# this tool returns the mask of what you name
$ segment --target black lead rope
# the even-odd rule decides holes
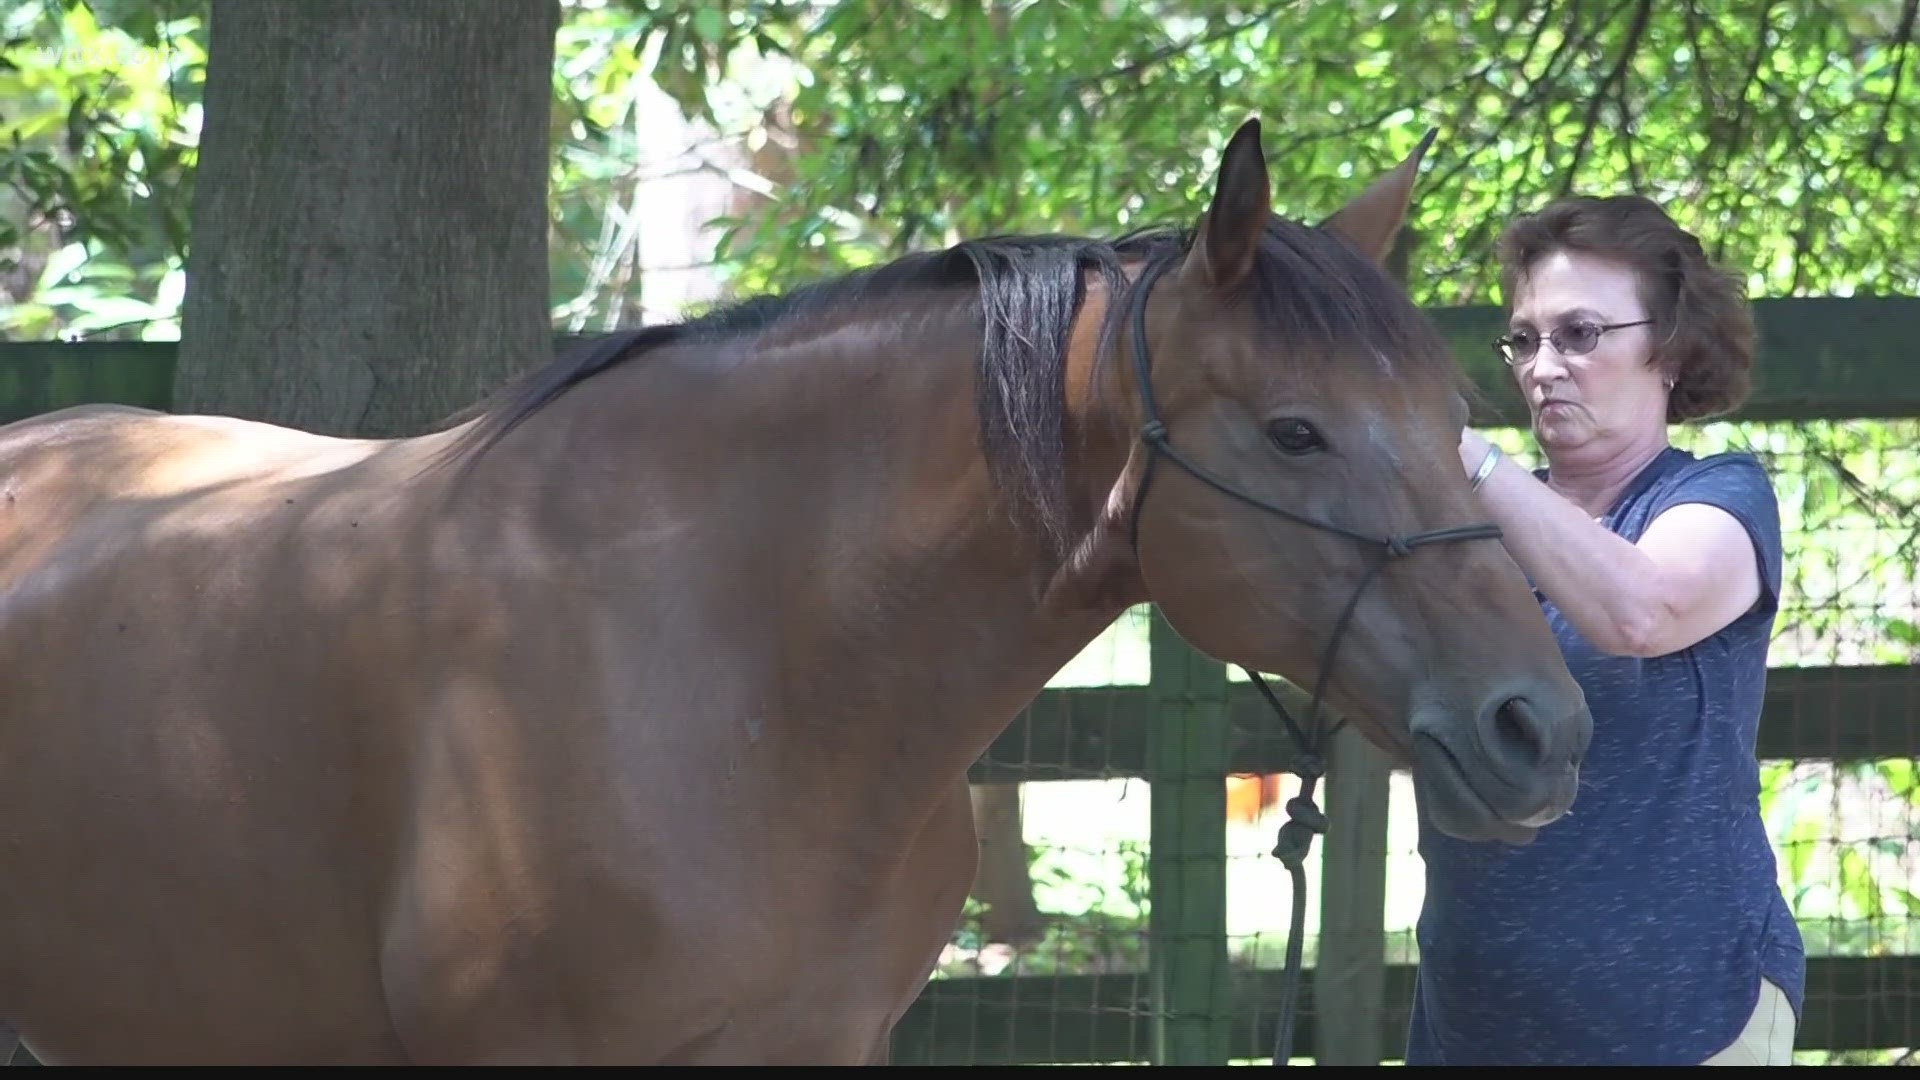
[[[1302,515],[1242,491],[1209,472],[1172,447],[1166,425],[1159,418],[1152,390],[1145,324],[1146,299],[1155,280],[1171,266],[1171,260],[1161,260],[1148,267],[1132,294],[1130,311],[1134,363],[1143,416],[1139,437],[1151,452],[1132,509],[1130,532],[1137,554],[1139,513],[1157,461],[1163,455],[1190,475],[1233,499],[1311,527],[1347,537],[1385,553],[1372,562],[1349,598],[1326,645],[1311,699],[1308,723],[1303,729],[1257,671],[1241,666],[1286,727],[1298,750],[1289,770],[1301,778],[1300,791],[1286,803],[1287,820],[1280,827],[1272,853],[1289,871],[1292,896],[1291,917],[1272,1064],[1286,1067],[1292,1050],[1294,1021],[1302,963],[1306,889],[1304,865],[1315,836],[1327,832],[1327,817],[1314,798],[1316,786],[1326,769],[1322,741],[1333,733],[1323,731],[1322,701],[1338,645],[1364,591],[1381,568],[1427,544],[1501,538],[1502,531],[1496,524],[1450,527],[1404,536],[1375,536]]]

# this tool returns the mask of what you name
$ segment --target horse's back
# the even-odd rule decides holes
[[[355,573],[319,580],[320,554],[350,531],[342,515],[373,498],[347,477],[371,447],[233,419],[174,416],[119,406],[83,406],[0,427],[0,837],[0,1016],[18,1021],[24,1039],[49,1061],[85,1059],[97,1048],[119,1061],[286,1059],[292,1046],[328,1046],[354,1060],[381,1060],[391,1044],[376,963],[378,914],[367,902],[384,837],[364,823],[379,820],[382,747],[352,722],[366,685],[327,685],[325,671],[352,672],[350,604],[329,604],[328,587],[352,590]],[[183,1033],[225,1030],[232,1041],[182,1045]],[[99,1045],[90,1031],[112,1027],[121,1041]]]

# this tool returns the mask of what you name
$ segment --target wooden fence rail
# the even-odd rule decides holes
[[[1769,670],[1757,751],[1763,759],[1851,761],[1920,755],[1920,670],[1906,664],[1839,667],[1776,667]],[[973,782],[1036,781],[1150,776],[1148,745],[1151,732],[1163,725],[1165,689],[1144,685],[1057,688],[1044,691],[991,746],[969,773]],[[1225,717],[1225,774],[1285,773],[1294,761],[1291,741],[1251,684],[1223,681],[1218,694]],[[1268,680],[1290,710],[1306,711],[1307,694],[1282,680]]]

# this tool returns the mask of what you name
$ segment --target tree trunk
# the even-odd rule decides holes
[[[1023,948],[1039,943],[1044,933],[1044,923],[1033,896],[1020,805],[1021,785],[1017,783],[974,784],[970,789],[976,830],[980,844],[980,858],[971,894],[985,906],[981,926],[987,941]]]
[[[554,336],[548,310],[547,208],[552,70],[559,13],[556,0],[211,0],[203,139],[198,161],[174,407],[179,412],[220,412],[336,434],[384,437],[419,433],[480,397],[518,370],[551,357]]]

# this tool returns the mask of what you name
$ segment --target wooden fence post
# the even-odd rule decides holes
[[[1321,919],[1313,968],[1315,1015],[1315,1065],[1378,1065],[1386,1055],[1384,1024],[1386,1000],[1384,911],[1390,772],[1386,759],[1349,724],[1331,738],[1324,804],[1329,828],[1321,852]]]

